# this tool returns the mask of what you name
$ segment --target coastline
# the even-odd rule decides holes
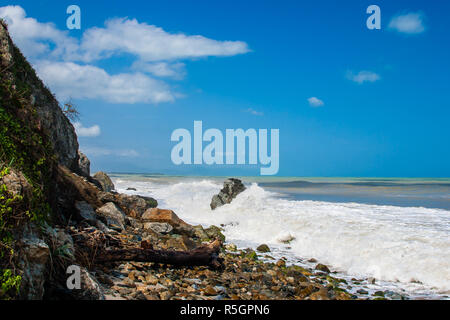
[[[387,299],[402,299],[442,299],[448,299],[448,295],[444,293],[438,293],[435,291],[420,290],[420,284],[411,283],[407,286],[411,288],[416,288],[417,292],[413,293],[405,289],[401,284],[390,281],[381,280],[369,275],[365,277],[360,275],[353,275],[340,268],[334,268],[330,267],[332,271],[329,276],[343,280],[338,287],[348,292],[350,297],[354,299],[381,299],[383,295]],[[236,244],[239,250],[250,250],[254,250],[259,257],[257,261],[273,264],[281,259],[285,261],[288,266],[300,267],[308,271],[315,278],[315,265],[324,261],[318,258],[319,262],[310,262],[311,255],[294,254],[287,243],[282,246],[274,246],[269,243],[272,252],[268,254],[258,254],[256,247],[264,242],[264,240],[250,242],[248,241],[235,241],[237,237],[231,237],[229,241],[227,240],[226,244]],[[185,214],[177,208],[169,207],[163,200],[162,207],[164,208],[175,209],[176,213],[181,214],[180,217],[194,223],[189,216]],[[136,176],[126,182],[119,184],[122,188],[136,186],[132,181],[140,178]],[[319,274],[317,281],[330,285],[325,276]],[[143,185],[138,183],[138,191],[129,191],[130,194],[138,194],[144,190]],[[112,174],[113,179],[116,181],[124,178],[123,174],[119,176]],[[224,234],[227,234],[230,226],[218,224],[217,225],[225,228]],[[192,177],[182,177],[182,181],[187,180],[192,181]],[[205,227],[209,225],[200,221]],[[153,187],[158,183],[154,181]],[[120,192],[126,192],[123,188]],[[215,177],[218,182],[220,178]],[[332,281],[336,285],[336,280]],[[168,177],[169,180],[174,177]],[[144,194],[149,195],[145,191]],[[167,178],[163,177],[164,181]],[[234,254],[230,251],[229,254]]]

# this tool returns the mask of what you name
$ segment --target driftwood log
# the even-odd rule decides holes
[[[156,250],[148,248],[133,248],[106,250],[100,255],[96,257],[96,262],[128,261],[143,262],[150,262],[174,265],[175,266],[208,266],[216,269],[221,267],[222,265],[219,255],[221,243],[218,239],[208,244],[201,246],[193,250],[188,251]]]
[[[96,230],[92,232],[85,230],[81,231],[78,230],[72,233],[74,242],[76,255],[78,261],[83,261],[86,266],[90,266],[93,264],[120,261],[151,262],[155,263],[168,264],[175,266],[206,266],[217,269],[222,267],[222,260],[219,255],[222,244],[218,239],[189,251],[161,250],[157,250],[152,248],[151,244],[146,241],[142,241],[139,247],[127,245],[114,236]]]

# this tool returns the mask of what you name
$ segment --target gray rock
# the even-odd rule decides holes
[[[34,72],[26,72],[26,83],[30,88],[30,103],[32,103],[36,112],[35,119],[40,123],[41,129],[46,132],[50,138],[50,142],[57,157],[59,163],[72,170],[76,170],[78,166],[78,142],[74,127],[62,111],[59,103],[56,99],[45,87],[43,83]],[[0,68],[5,77],[15,78],[12,73],[14,68],[9,68],[18,61],[14,61],[14,47],[7,30],[6,26],[0,23]]]
[[[197,226],[193,226],[194,231],[194,235],[202,241],[208,241],[210,240],[208,235],[202,225],[195,225]]]
[[[23,239],[23,247],[21,248],[26,248],[28,260],[34,262],[38,264],[45,264],[47,261],[49,257],[49,247],[45,241],[36,237],[32,237],[34,238],[27,238]]]
[[[184,234],[189,236],[194,236],[196,230],[192,226],[188,224],[181,219],[171,210],[155,208],[151,208],[144,213],[141,218],[145,222],[149,222],[168,223],[172,226],[175,233],[180,234]]]
[[[153,208],[157,206],[157,201],[153,198],[134,195],[118,194],[116,198],[117,203],[132,217],[136,218],[140,218],[144,214],[147,209]]]
[[[77,295],[77,299],[82,300],[106,300],[102,289],[100,285],[96,279],[92,274],[88,272],[86,268],[81,268],[80,271],[81,289]]]
[[[149,209],[157,206],[157,201],[150,197],[146,197],[142,196],[121,194],[108,192],[101,192],[97,195],[99,200],[104,203],[113,202],[117,204],[128,216],[135,218],[141,218],[145,211]]]
[[[94,179],[99,182],[102,187],[103,191],[108,192],[114,191],[115,187],[112,181],[108,175],[104,172],[100,171],[93,175],[93,177]]]
[[[269,252],[271,251],[269,247],[265,244],[261,244],[261,245],[257,247],[257,251],[262,252],[264,253]]]
[[[205,229],[204,230],[208,236],[211,240],[215,239],[219,239],[223,242],[225,242],[225,237],[222,232],[224,230],[214,225],[211,225],[211,226]]]
[[[114,227],[114,226],[118,227],[122,230],[126,229],[125,228],[125,219],[126,217],[122,210],[115,204],[111,202],[109,202],[104,205],[96,210],[97,214],[98,214],[106,219],[106,223],[108,227]]]
[[[315,269],[321,271],[326,272],[324,273],[329,273],[331,272],[327,266],[323,264],[320,264],[320,263],[316,265]]]
[[[167,234],[173,231],[173,227],[168,223],[148,222],[143,224],[145,230],[146,229],[151,230],[153,231],[160,234]]]
[[[231,203],[231,202],[238,194],[242,192],[246,189],[241,180],[233,178],[230,178],[225,181],[222,188],[218,194],[213,196],[210,206],[213,211],[216,208],[225,204]]]
[[[97,220],[96,217],[94,210],[91,205],[84,201],[77,201],[75,204],[76,209],[79,211],[79,215],[90,224],[95,225]]]
[[[86,155],[79,151],[78,153],[79,157],[78,163],[80,174],[88,178],[90,175],[90,161]]]
[[[18,242],[19,261],[17,265],[21,272],[22,279],[21,284],[21,294],[20,292],[21,299],[32,300],[42,300],[44,293],[44,285],[46,278],[46,265],[50,257],[50,251],[49,247],[45,241],[37,236],[37,233],[27,230],[22,234],[22,238]]]
[[[126,219],[129,225],[130,225],[134,228],[141,229],[143,228],[143,223],[138,221],[137,219],[127,216]]]
[[[51,246],[53,251],[53,255],[57,255],[62,256],[69,259],[74,259],[74,252],[75,254],[74,244],[73,240],[70,234],[67,233],[64,229],[60,228],[52,228],[48,226],[44,229],[46,234],[51,240]]]
[[[23,195],[21,196],[31,195],[32,189],[31,185],[28,182],[23,174],[13,169],[10,169],[8,174],[0,178],[0,185],[5,185],[8,191],[14,195]]]

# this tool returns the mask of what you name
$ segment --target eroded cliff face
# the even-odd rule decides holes
[[[74,171],[78,171],[78,142],[74,127],[63,113],[56,99],[37,76],[34,71],[14,44],[9,36],[7,28],[4,23],[0,23],[0,69],[2,81],[5,82],[9,81],[12,90],[24,90],[24,92],[20,92],[30,105],[30,109],[37,111],[34,117],[37,121],[37,127],[41,128],[49,138],[49,140],[52,145],[54,153],[57,155],[59,163]]]
[[[57,299],[62,297],[70,299],[103,299],[103,294],[94,276],[88,271],[92,261],[84,259],[84,246],[76,246],[72,235],[85,228],[99,232],[113,232],[108,224],[110,213],[107,209],[112,207],[128,216],[121,222],[128,227],[149,208],[156,207],[157,203],[155,199],[114,193],[90,176],[89,159],[78,150],[77,137],[74,128],[63,112],[54,96],[45,86],[9,36],[6,24],[0,18],[0,299]],[[74,264],[81,266],[82,290],[67,290],[67,267]],[[109,178],[104,174],[105,180]]]
[[[25,299],[42,299],[44,292],[44,284],[49,275],[47,271],[50,260],[53,240],[49,239],[49,231],[55,220],[64,219],[60,202],[70,203],[70,199],[63,192],[64,186],[56,184],[59,166],[66,167],[75,172],[79,172],[78,163],[78,143],[74,128],[60,108],[58,102],[37,76],[33,69],[13,43],[8,33],[7,26],[0,20],[0,239],[0,299],[18,298]]]

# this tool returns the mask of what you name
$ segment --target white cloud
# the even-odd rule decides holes
[[[369,71],[361,71],[356,74],[352,73],[354,72],[349,71],[348,73],[347,71],[347,78],[350,80],[358,83],[361,84],[365,82],[374,82],[380,80],[381,77],[377,74],[373,72]]]
[[[165,62],[161,62],[149,63],[141,61],[137,61],[132,64],[132,69],[138,71],[150,73],[158,77],[163,77],[172,78],[178,80],[183,79],[185,75],[185,64],[180,62],[173,63]]]
[[[246,53],[249,51],[247,43],[239,41],[219,41],[207,38],[200,35],[186,35],[182,33],[169,33],[156,26],[145,23],[139,23],[136,19],[117,18],[106,21],[105,28],[89,28],[83,35],[81,47],[84,55],[83,60],[90,61],[119,53],[129,53],[134,54],[144,61],[156,61],[197,58],[211,56],[231,56]]]
[[[199,35],[186,35],[182,33],[169,33],[158,27],[144,23],[139,23],[136,19],[119,18],[107,20],[103,28],[93,27],[84,31],[81,41],[73,37],[65,30],[59,30],[53,23],[43,23],[26,16],[25,10],[19,6],[0,7],[0,18],[4,18],[8,23],[11,36],[27,58],[36,66],[38,74],[56,94],[58,98],[99,99],[114,103],[151,103],[170,102],[184,95],[174,91],[165,81],[155,78],[171,78],[180,81],[185,75],[185,63],[178,60],[194,59],[211,56],[231,56],[245,53],[249,51],[247,44],[241,41],[218,41]],[[131,66],[124,66],[124,73],[110,74],[105,70],[93,64],[115,55],[130,54],[136,58]],[[136,72],[129,73],[130,68]]]
[[[100,135],[101,131],[99,126],[97,125],[95,125],[91,127],[85,127],[79,122],[74,122],[73,125],[76,131],[76,134],[80,137],[95,137]]]
[[[324,102],[316,97],[311,97],[307,99],[308,102],[310,106],[315,107],[320,107],[324,105]]]
[[[424,20],[424,15],[419,12],[417,13],[409,13],[401,15],[398,15],[392,18],[388,26],[389,29],[394,30],[401,33],[410,34],[417,34],[421,33],[425,31]]]
[[[262,112],[258,111],[251,108],[247,108],[249,109],[244,110],[245,112],[250,113],[253,115],[259,116],[263,116],[265,114]]]
[[[128,73],[113,75],[108,74],[105,70],[91,65],[80,65],[70,62],[58,62],[40,61],[36,66],[39,75],[49,87],[57,93],[58,99],[63,100],[70,98],[87,99],[99,99],[113,103],[130,103],[145,102],[156,103],[173,101],[176,96],[170,89],[168,85],[162,81],[151,78],[141,73],[128,74]]]
[[[26,12],[21,6],[6,6],[0,8],[0,18],[5,19],[8,24],[8,29],[13,39],[25,55],[30,58],[41,56],[50,56],[54,58],[59,58],[64,56],[69,57],[74,55],[79,48],[78,42],[76,39],[69,36],[67,31],[58,30],[54,24],[50,23],[39,23],[35,18],[26,17]]]
[[[82,147],[82,152],[86,154],[88,157],[91,156],[110,156],[129,157],[137,157],[140,155],[136,150],[132,149],[111,149],[99,147]]]

